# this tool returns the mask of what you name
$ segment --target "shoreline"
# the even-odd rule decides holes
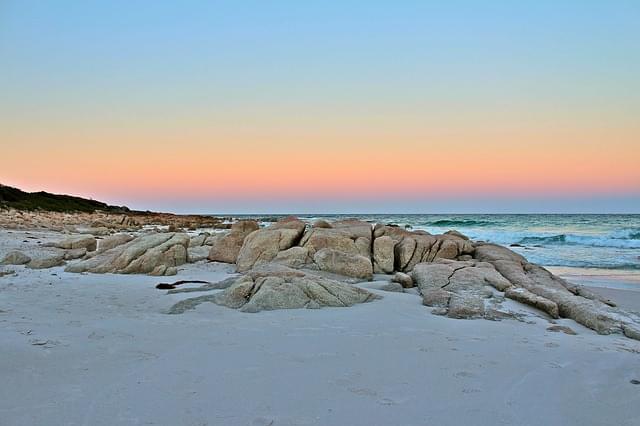
[[[545,266],[546,269],[566,280],[574,283],[591,287],[598,287],[634,291],[640,291],[640,271],[634,270],[613,270],[597,268],[585,268],[565,267]]]

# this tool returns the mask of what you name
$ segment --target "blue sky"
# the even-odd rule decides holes
[[[0,4],[0,130],[5,161],[0,181],[29,189],[72,193],[132,206],[176,211],[261,212],[319,209],[325,212],[366,211],[640,211],[640,78],[640,1],[560,1],[341,2],[247,1],[123,2],[5,1]]]

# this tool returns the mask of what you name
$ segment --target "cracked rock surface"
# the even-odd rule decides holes
[[[306,308],[313,309],[324,307],[346,307],[375,300],[380,297],[368,291],[351,285],[317,275],[296,270],[280,265],[266,265],[262,268],[259,267],[234,281],[228,288],[216,294],[184,300],[173,306],[169,312],[174,313],[180,313],[187,309],[191,309],[200,303],[209,302],[250,313],[266,310]]]

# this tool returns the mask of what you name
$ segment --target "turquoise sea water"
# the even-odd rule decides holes
[[[510,247],[531,261],[546,266],[556,266],[629,270],[640,270],[640,215],[530,214],[506,215],[502,214],[490,215],[460,214],[364,215],[353,214],[349,215],[303,215],[299,217],[310,222],[319,218],[333,220],[355,217],[375,223],[391,223],[414,230],[422,229],[434,234],[442,233],[453,228],[476,240],[482,240],[509,246],[516,243],[522,247]]]

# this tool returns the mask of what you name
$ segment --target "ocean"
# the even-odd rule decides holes
[[[525,256],[529,261],[546,266],[632,270],[640,270],[640,214],[479,214],[412,214],[408,215],[394,214],[349,214],[347,215],[298,215],[302,220],[311,221],[318,219],[333,220],[355,217],[375,223],[391,223],[414,230],[424,230],[434,234],[438,234],[454,228],[474,240],[481,240],[508,246],[513,250]]]

